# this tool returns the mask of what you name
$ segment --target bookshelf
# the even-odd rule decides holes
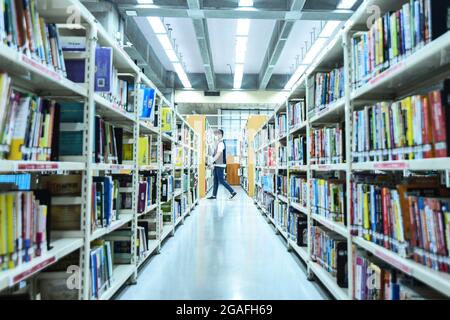
[[[414,135],[400,151],[357,149],[358,144],[357,135],[363,135],[364,131],[355,126],[360,116],[359,111],[376,109],[372,106],[380,104],[392,109],[409,101],[421,102],[423,107],[432,96],[429,92],[443,88],[438,84],[450,75],[450,62],[441,60],[442,54],[450,49],[450,32],[445,32],[427,42],[420,42],[393,60],[386,60],[389,55],[385,50],[372,73],[360,79],[357,74],[360,69],[354,51],[361,32],[368,31],[367,22],[370,17],[370,7],[376,4],[381,10],[381,20],[388,11],[408,10],[407,1],[368,0],[363,2],[352,18],[330,39],[326,47],[307,70],[305,74],[257,135],[255,146],[257,160],[256,171],[259,176],[268,177],[257,182],[256,205],[274,226],[277,233],[286,228],[285,221],[274,219],[272,213],[281,202],[286,202],[277,185],[278,176],[284,177],[286,167],[277,161],[268,167],[275,167],[275,173],[265,168],[269,165],[263,161],[268,147],[274,145],[276,155],[284,145],[276,142],[265,132],[270,125],[293,104],[304,103],[302,116],[288,111],[288,128],[282,130],[277,140],[282,142],[287,130],[288,152],[295,150],[290,147],[298,136],[304,136],[306,140],[304,163],[293,162],[290,154],[287,166],[288,183],[293,179],[297,179],[297,189],[288,187],[288,206],[282,209],[289,215],[288,230],[293,230],[292,223],[306,230],[303,234],[288,232],[287,248],[297,253],[307,266],[309,278],[319,280],[336,299],[380,299],[379,292],[366,286],[357,273],[356,269],[375,274],[379,270],[389,278],[396,272],[399,298],[450,298],[450,279],[447,272],[435,270],[444,267],[446,258],[428,252],[413,240],[416,233],[396,233],[396,237],[405,236],[391,240],[392,234],[384,227],[384,237],[379,236],[374,226],[356,224],[357,214],[369,212],[369,218],[361,218],[375,223],[375,218],[370,218],[375,211],[358,207],[364,198],[354,190],[368,190],[369,194],[376,194],[377,186],[371,179],[393,184],[384,191],[395,196],[404,194],[408,201],[435,201],[420,194],[416,199],[414,185],[420,189],[439,188],[435,197],[439,199],[450,186],[448,182],[449,158],[445,156],[437,158],[421,156],[431,149],[424,144],[432,142]],[[325,237],[331,237],[346,256],[341,265],[347,265],[343,271],[349,274],[345,284],[338,274],[323,259],[323,248],[314,246],[318,238],[327,241]],[[327,91],[327,98],[334,97],[325,103],[320,103],[315,92],[327,72],[333,80],[333,69],[341,71],[344,78],[340,85],[341,93]],[[405,227],[413,209],[407,203],[399,203],[397,221],[403,221],[401,229]],[[323,201],[328,191],[328,200],[331,195],[344,194],[344,198],[336,197],[326,210],[312,201]],[[425,120],[421,123],[415,122],[412,127],[426,133]],[[391,215],[392,211],[380,208],[381,212]],[[410,189],[402,194],[401,184]],[[437,216],[441,207],[432,207]],[[297,241],[300,235],[304,246],[300,246]],[[301,120],[291,121],[294,114]],[[439,146],[435,145],[430,148],[436,152]],[[415,217],[415,229],[420,219]],[[380,216],[385,222],[388,216]],[[389,145],[384,141],[384,148]]]
[[[64,30],[64,36],[77,36],[85,44],[84,53],[60,52],[62,59],[80,58],[86,66],[83,83],[76,83],[54,66],[46,64],[28,51],[22,53],[0,41],[0,69],[7,75],[15,89],[39,97],[54,99],[58,104],[81,104],[81,119],[72,123],[63,121],[59,132],[80,133],[81,155],[60,155],[57,161],[13,160],[0,160],[0,173],[3,180],[22,175],[31,182],[22,190],[31,190],[35,196],[38,188],[50,194],[50,202],[40,203],[42,210],[53,208],[48,220],[57,218],[55,206],[70,206],[70,212],[79,212],[78,227],[74,229],[50,230],[49,224],[44,228],[49,245],[48,249],[38,253],[31,252],[31,259],[13,267],[0,271],[0,294],[6,294],[24,286],[35,297],[45,298],[44,291],[63,287],[66,291],[61,296],[86,300],[94,299],[105,300],[112,298],[122,286],[129,282],[136,282],[138,268],[145,264],[151,255],[160,251],[162,243],[190,213],[198,203],[198,135],[147,77],[141,71],[123,49],[106,31],[78,0],[59,0],[57,7],[52,0],[35,1],[38,14],[49,24],[57,24],[59,30]],[[132,85],[125,106],[114,94],[101,94],[96,88],[96,50],[98,46],[110,49],[112,69],[116,71],[118,79]],[[117,184],[113,188],[123,203],[114,202],[107,223],[99,225],[90,216],[98,213],[97,202],[93,201],[101,191],[93,187],[106,186],[107,180]],[[117,159],[111,155],[98,162],[97,139],[96,124],[99,118],[104,121],[110,131],[109,142],[114,144]],[[104,252],[105,265],[96,267],[105,268],[108,279],[101,288],[92,289],[92,256]],[[140,91],[135,88],[143,88],[154,93],[154,117],[145,117],[141,114]],[[169,214],[174,217],[177,212],[177,197],[183,199],[182,212],[171,221],[163,222],[163,190],[166,186],[167,199],[172,205]],[[167,177],[169,181],[174,181],[177,173],[181,171],[184,183],[181,195],[172,191],[174,184],[163,186],[163,177]],[[69,179],[76,179],[66,184],[79,189],[68,193],[55,194],[47,187],[54,184],[61,187]],[[75,7],[80,14],[80,24],[66,25],[69,18],[66,7]],[[108,250],[116,250],[109,244],[117,242],[128,243],[128,253],[114,253],[114,262]],[[79,279],[72,290],[63,285],[70,275],[66,270],[71,266]],[[17,189],[15,181],[6,183],[2,181],[2,193]],[[164,152],[174,158],[181,156],[181,167],[173,161],[164,162]],[[125,148],[122,156],[117,152],[119,138],[128,152],[125,160]],[[49,185],[40,185],[50,179]]]

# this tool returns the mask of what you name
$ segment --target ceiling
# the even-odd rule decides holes
[[[301,61],[302,51],[307,41],[311,46],[311,33],[315,31],[317,35],[327,20],[346,20],[360,3],[359,0],[352,10],[337,10],[338,0],[254,0],[253,10],[238,10],[238,0],[154,0],[154,5],[138,5],[136,0],[115,0],[118,9],[128,21],[133,20],[137,27],[148,42],[150,50],[154,52],[152,59],[148,59],[148,53],[142,53],[144,62],[151,67],[146,69],[152,71],[152,66],[161,66],[169,73],[175,70],[147,20],[148,15],[162,17],[164,23],[171,31],[170,37],[174,40],[181,56],[187,75],[195,89],[206,90],[224,90],[233,88],[233,75],[235,71],[235,54],[237,18],[251,18],[251,23],[248,39],[247,52],[244,65],[244,76],[242,88],[251,90],[282,89]],[[198,25],[194,26],[194,22],[203,21],[206,26],[203,30],[207,33],[206,39],[207,43],[206,47],[201,45]],[[181,83],[175,75],[171,84],[164,79],[160,80],[168,87],[182,88]],[[205,59],[205,49],[209,55],[211,59]],[[127,36],[133,43],[133,34]],[[267,63],[269,57],[271,62]]]

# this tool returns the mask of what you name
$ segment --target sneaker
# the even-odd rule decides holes
[[[212,196],[210,197],[208,197],[207,200],[216,200],[216,197]]]
[[[230,197],[229,200],[232,200],[237,194],[235,191]]]

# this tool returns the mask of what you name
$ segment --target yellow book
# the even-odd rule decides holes
[[[29,97],[25,97],[20,100],[18,107],[18,112],[15,120],[12,140],[11,145],[10,152],[8,156],[8,160],[22,160],[23,158],[22,147],[24,144],[30,110],[30,106],[31,98]]]
[[[7,260],[7,220],[6,199],[6,194],[0,194],[0,270],[4,268],[5,267],[5,263]]]
[[[10,258],[8,260],[8,268],[12,270],[15,266],[15,263],[11,256],[15,253],[15,220],[14,207],[15,193],[9,193],[5,195],[6,207],[6,218],[7,226],[6,230],[7,236],[7,251]]]
[[[133,161],[133,145],[131,144],[123,144],[122,151],[122,160],[125,161]]]
[[[368,241],[372,240],[371,239],[369,232],[370,228],[369,207],[369,192],[364,192],[364,198],[363,207],[364,213],[363,217],[364,225],[363,225],[365,233],[364,234],[364,239]]]
[[[406,134],[406,138],[408,147],[413,147],[414,145],[414,133],[413,122],[414,124],[412,105],[412,97],[409,97],[404,99],[401,103],[403,112],[406,112],[407,126],[405,134]],[[414,153],[410,152],[408,156],[409,160],[413,160],[414,158]]]
[[[50,113],[46,113],[48,114],[45,114],[45,119],[43,120],[42,125],[43,134],[40,140],[39,144],[40,148],[48,148],[50,147],[48,139],[49,139],[50,119]],[[41,153],[39,156],[39,160],[41,161],[45,161],[46,159],[46,153]]]
[[[147,137],[140,137],[139,140],[139,145],[138,164],[141,165],[148,165],[150,164],[149,153],[150,146],[149,143],[149,138]]]
[[[161,117],[162,125],[162,131],[164,132],[168,132],[172,131],[172,112],[170,108],[166,107],[162,108],[162,119]]]
[[[383,22],[383,18],[379,18],[377,22],[377,28],[378,36],[377,34],[378,40],[377,44],[378,46],[377,54],[378,58],[378,64],[383,64],[384,62],[384,33]]]

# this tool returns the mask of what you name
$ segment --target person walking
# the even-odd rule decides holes
[[[223,130],[220,129],[215,131],[216,144],[215,149],[212,160],[214,168],[213,172],[214,178],[213,195],[207,199],[212,200],[217,198],[219,184],[221,184],[229,191],[231,195],[229,199],[233,199],[237,194],[227,182],[225,179],[224,174],[227,165],[226,162],[226,146],[223,138],[224,134]]]

